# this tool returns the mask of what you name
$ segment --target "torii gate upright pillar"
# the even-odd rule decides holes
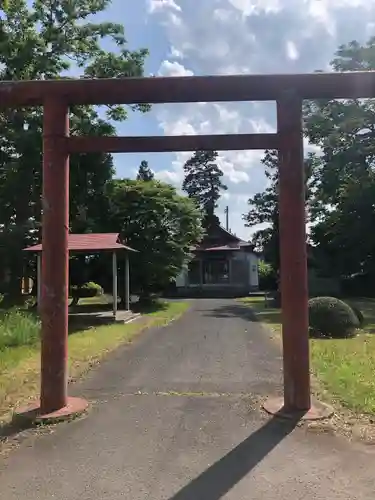
[[[308,295],[307,252],[306,247],[306,209],[305,180],[303,146],[302,115],[302,99],[293,93],[284,93],[277,103],[277,114],[279,141],[279,207],[280,257],[282,314],[284,374],[284,411],[309,411],[311,407],[310,385]]]
[[[68,263],[69,259],[68,244],[69,222],[69,156],[64,147],[63,141],[69,134],[69,114],[67,105],[63,102],[47,97],[44,106],[43,137],[43,202],[42,231],[42,306],[41,310],[42,322],[42,355],[41,378],[41,413],[50,413],[67,406],[67,348],[68,326]]]
[[[306,249],[305,184],[302,119],[302,100],[293,92],[283,92],[277,102],[277,115],[279,146],[279,177],[278,181],[279,197],[280,266],[281,282],[283,361],[284,385],[284,398],[271,399],[263,405],[269,413],[293,417],[303,415],[307,418],[314,418],[315,415],[320,416],[321,412],[315,412],[316,408],[311,405],[310,384],[308,296],[307,253]]]
[[[28,408],[25,414],[30,414],[35,420],[59,420],[84,411],[88,406],[87,402],[78,398],[68,398],[67,392],[68,382],[67,360],[68,356],[68,309],[69,263],[68,237],[69,231],[69,156],[66,146],[66,139],[69,134],[69,107],[60,99],[47,96],[44,102],[43,135],[43,173],[42,260],[41,318],[42,322],[41,359],[41,392],[40,401]]]

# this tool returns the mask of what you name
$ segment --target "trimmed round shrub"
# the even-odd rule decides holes
[[[103,290],[101,286],[98,284],[93,282],[89,282],[79,286],[77,285],[71,287],[70,292],[71,296],[74,298],[89,298],[98,296],[103,294]]]
[[[350,306],[346,303],[334,297],[317,297],[309,300],[309,321],[310,333],[314,336],[337,338],[346,338],[354,336],[357,329],[360,325],[358,318]]]
[[[359,322],[359,326],[361,326],[362,327],[364,323],[364,318],[363,314],[360,309],[356,306],[350,303],[348,303],[351,308],[356,316]]]

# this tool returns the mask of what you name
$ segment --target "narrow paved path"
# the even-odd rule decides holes
[[[253,322],[248,310],[232,300],[207,300],[194,301],[192,309],[182,318],[162,330],[146,332],[130,347],[121,348],[89,376],[85,381],[74,386],[73,391],[94,401],[89,417],[55,427],[53,434],[30,437],[6,459],[0,459],[0,498],[7,500],[93,500],[144,499],[157,500],[278,499],[299,500],[367,500],[375,495],[375,457],[371,448],[357,447],[333,437],[306,433],[304,429],[295,429],[292,424],[267,417],[259,409],[259,399],[281,391],[281,361],[279,351],[258,324]]]

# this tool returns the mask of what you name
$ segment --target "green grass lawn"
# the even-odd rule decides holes
[[[0,345],[0,423],[10,420],[13,408],[38,397],[40,381],[40,340],[35,335],[36,324],[39,329],[39,322],[34,314],[24,320],[14,319],[13,312],[6,328],[0,317],[0,337],[8,336],[8,346]],[[144,313],[138,320],[128,324],[116,324],[96,327],[77,332],[69,336],[68,342],[69,350],[69,373],[70,379],[76,379],[104,357],[107,353],[115,349],[122,344],[131,342],[137,334],[148,328],[153,327],[163,326],[182,315],[189,307],[188,302],[159,302],[158,306]],[[29,329],[31,323],[31,339],[26,339],[27,335],[21,328]],[[16,320],[22,326],[18,329],[14,329]]]
[[[362,311],[365,320],[364,324],[357,337],[350,339],[311,339],[310,344],[312,370],[317,379],[333,401],[337,401],[344,406],[359,413],[375,414],[375,299],[364,299],[349,299],[348,302],[354,305]],[[265,307],[265,301],[263,297],[248,297],[240,300],[253,308],[261,322],[267,323],[275,332],[281,333],[281,314],[279,309]]]

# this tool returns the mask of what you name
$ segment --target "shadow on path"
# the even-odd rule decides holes
[[[233,303],[235,304],[230,304],[221,306],[210,310],[204,315],[211,317],[219,318],[223,318],[240,317],[249,321],[258,322],[258,320],[254,312],[250,307],[243,305]]]
[[[294,430],[300,420],[299,418],[292,420],[284,420],[274,417],[227,454],[184,487],[168,500],[219,500],[227,493],[261,462],[276,446]]]
[[[0,424],[0,452],[1,450],[1,446],[5,443],[10,439],[20,435],[21,432],[30,430],[35,428],[36,426],[24,420],[13,419],[9,422],[4,423]]]

